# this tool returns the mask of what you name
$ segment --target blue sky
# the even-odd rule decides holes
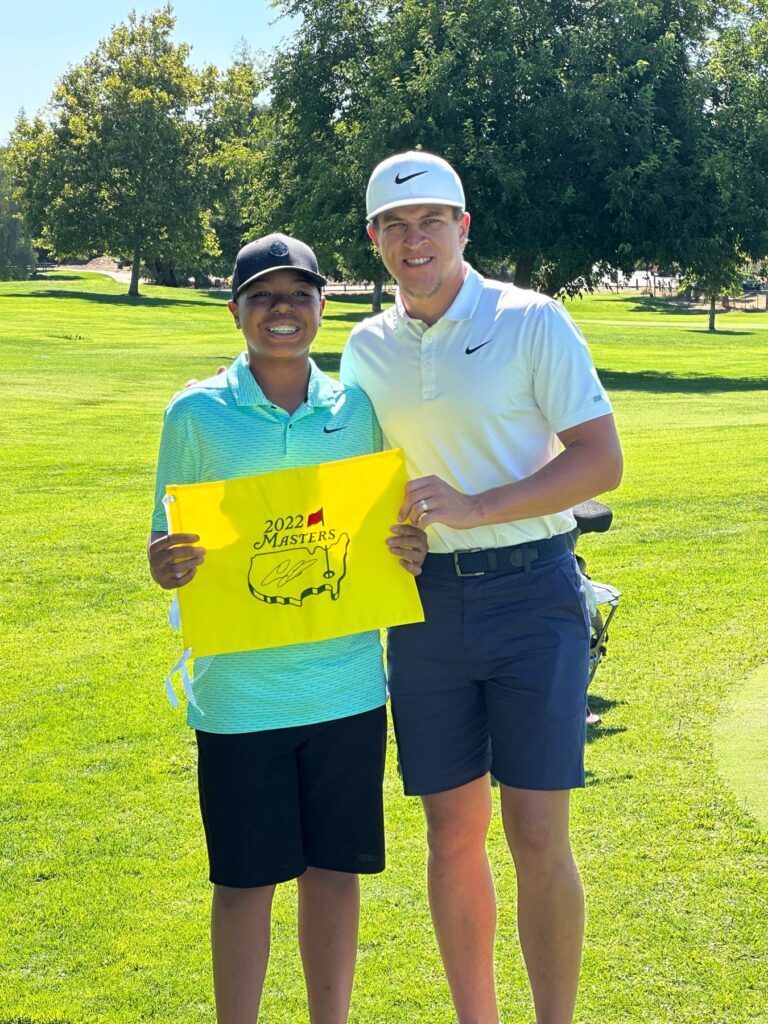
[[[18,2],[3,4],[0,16],[0,145],[6,142],[21,107],[31,116],[48,101],[57,80],[69,66],[80,62],[108,34],[114,24],[124,21],[131,9],[143,13],[162,6],[162,0],[147,2],[140,0],[75,0],[69,3],[58,0],[33,0],[28,4]],[[175,38],[192,46],[190,62],[197,67],[212,63],[222,68],[227,66],[239,41],[244,38],[253,50],[271,50],[296,27],[297,22],[281,18],[266,0],[178,0],[173,4],[176,20]]]

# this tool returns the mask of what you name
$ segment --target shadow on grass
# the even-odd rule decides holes
[[[4,1018],[0,1019],[0,1024],[72,1024],[72,1020],[41,1018],[37,1018],[33,1019],[28,1017],[15,1017],[9,1018]]]
[[[599,775],[589,770],[585,770],[585,782],[587,787],[590,788],[600,785],[615,785],[634,781],[634,775],[630,772],[615,774]]]
[[[627,306],[630,312],[663,313],[670,315],[691,316],[699,316],[706,315],[709,311],[698,306],[678,300],[659,298],[648,296],[631,296],[621,300],[621,304]]]
[[[180,297],[163,298],[141,294],[137,297],[131,297],[126,294],[117,294],[81,291],[72,291],[49,288],[33,292],[15,293],[5,293],[6,296],[28,299],[44,298],[51,299],[72,299],[83,300],[103,304],[120,306],[153,308],[183,305],[193,305],[211,307],[211,298],[217,298],[223,303],[220,293],[214,292],[201,292],[196,294],[205,295],[207,299],[182,298],[184,291],[180,290]]]
[[[627,727],[619,726],[611,726],[604,721],[599,724],[587,727],[586,743],[590,744],[625,732]],[[614,707],[626,704],[624,700],[611,700],[600,697],[597,693],[589,692],[588,697],[589,708],[603,718]]]
[[[683,376],[655,371],[617,371],[606,369],[598,369],[599,376],[607,391],[644,391],[652,393],[684,393],[745,392],[768,390],[768,377],[750,377],[738,378],[704,375],[689,375]]]
[[[591,744],[599,740],[603,740],[613,736],[621,734],[627,731],[625,727],[610,727],[602,723],[595,726],[587,726],[586,744]],[[590,701],[590,707],[592,706]]]
[[[341,352],[325,352],[311,351],[312,358],[322,372],[338,372],[340,366]]]
[[[344,293],[330,292],[326,292],[326,297],[328,301],[344,303],[356,303],[354,304],[367,303],[369,306],[371,302],[371,292],[348,292]],[[394,294],[385,291],[382,296],[382,303],[394,302]]]
[[[55,281],[69,281],[84,280],[83,275],[79,274],[67,274],[59,272],[56,272],[55,277]],[[48,272],[39,270],[31,280],[39,282],[44,281],[48,282],[52,279],[47,276]],[[1,1020],[0,1024],[4,1024]]]
[[[621,300],[621,304],[627,306],[630,312],[662,313],[669,315],[692,316],[707,316],[709,312],[709,305],[690,303],[683,300],[649,296],[631,297]],[[762,313],[766,310],[757,308],[741,309],[733,305],[729,311],[719,307],[716,311],[716,317],[727,316],[731,313]],[[740,297],[737,301],[742,301]]]
[[[374,315],[370,309],[347,313],[326,312],[324,316],[324,322],[329,323],[334,321],[344,323],[348,323],[353,324],[358,322],[362,319]]]
[[[730,330],[722,330],[717,328],[713,333],[706,328],[703,327],[699,328],[691,328],[684,333],[702,334],[711,338],[731,336],[742,337],[754,337],[756,332],[753,330],[746,331]]]
[[[598,694],[590,690],[588,694],[588,702],[592,710],[601,715],[616,707],[626,706],[627,702],[624,700],[612,700],[602,697]]]

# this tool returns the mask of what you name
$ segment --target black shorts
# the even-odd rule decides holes
[[[300,876],[308,866],[350,873],[377,873],[384,869],[383,777],[386,745],[386,712],[384,706],[364,713],[324,723],[241,734],[217,734],[197,731],[199,797],[208,850],[211,882],[228,887],[255,887],[275,884]]]

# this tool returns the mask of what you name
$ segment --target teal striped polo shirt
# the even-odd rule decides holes
[[[245,352],[222,374],[196,384],[173,399],[165,411],[158,462],[152,530],[168,530],[163,502],[166,485],[223,480],[365,455],[381,450],[381,433],[370,402],[362,390],[342,384],[324,375],[312,361],[306,401],[291,415],[269,401],[250,372]],[[381,706],[386,699],[382,652],[378,630],[324,641],[196,659],[193,687],[199,711],[189,704],[186,719],[191,727],[212,733],[240,733],[315,723],[349,716]]]

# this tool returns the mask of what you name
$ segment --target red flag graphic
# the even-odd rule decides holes
[[[323,509],[322,506],[319,510],[308,515],[307,522],[307,528],[317,524],[324,525]]]

